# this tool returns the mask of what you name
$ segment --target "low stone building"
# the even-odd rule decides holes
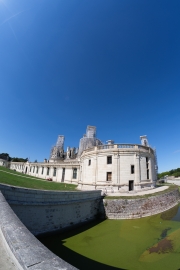
[[[49,160],[44,159],[44,162],[36,163],[29,162],[25,163],[15,162],[11,162],[10,168],[27,174],[45,179],[51,179],[54,181],[77,184],[79,189],[82,190],[101,189],[105,192],[125,192],[135,190],[140,190],[146,188],[153,188],[157,179],[157,161],[155,149],[151,148],[148,143],[147,136],[140,136],[141,144],[118,144],[111,140],[107,141],[107,144],[103,144],[96,136],[96,127],[92,126],[88,126],[85,134],[81,140],[80,138],[79,148],[71,147],[67,147],[66,153],[64,150],[64,135],[59,135],[56,145],[52,147]]]
[[[2,166],[8,168],[9,166],[10,161],[9,163],[9,161],[4,159],[0,159],[0,166]]]

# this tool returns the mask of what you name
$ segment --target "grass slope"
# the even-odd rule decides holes
[[[22,187],[36,189],[47,190],[66,191],[76,191],[76,185],[63,183],[53,182],[49,182],[46,180],[45,180],[38,178],[24,175],[24,174],[5,168],[1,166],[0,167],[0,183],[5,184]]]

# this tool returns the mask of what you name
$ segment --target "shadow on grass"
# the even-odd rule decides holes
[[[63,240],[83,232],[97,225],[103,221],[94,221],[92,222],[87,224],[70,231],[67,232],[37,237],[43,244],[55,254],[67,262],[81,270],[90,270],[94,269],[103,270],[113,270],[117,269],[121,270],[125,270],[125,269],[113,267],[90,259],[71,250],[63,245],[65,241]]]

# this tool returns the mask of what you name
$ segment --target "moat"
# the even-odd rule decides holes
[[[109,220],[92,222],[91,224],[85,225],[69,232],[43,237],[38,239],[53,252],[63,259],[79,269],[101,269],[105,270],[118,269],[133,269],[144,270],[159,269],[176,270],[180,269],[180,205],[179,205],[163,213],[149,217],[131,220]]]

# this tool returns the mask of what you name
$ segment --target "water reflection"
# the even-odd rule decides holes
[[[45,237],[39,239],[52,251],[66,261],[80,269],[103,269],[107,270],[120,269],[136,269],[140,270],[169,269],[176,270],[180,268],[180,210],[179,206],[177,206],[161,214],[145,218],[133,220],[106,220],[102,222],[96,222],[77,228],[73,231]]]
[[[120,269],[125,270],[125,269],[104,264],[94,260],[90,259],[89,258],[75,252],[63,245],[67,242],[63,239],[67,239],[79,234],[83,233],[83,232],[93,228],[95,226],[96,226],[102,222],[102,221],[97,220],[85,225],[79,227],[71,231],[67,231],[67,232],[50,235],[43,236],[39,236],[38,239],[54,253],[58,256],[62,257],[61,258],[79,269],[85,269],[90,270],[94,269],[103,270],[113,270]],[[87,237],[84,241],[88,242],[91,240]]]
[[[180,209],[178,204],[177,206],[176,204],[176,206],[166,211],[161,214],[161,219],[166,220],[173,220],[177,214],[179,209]],[[177,221],[180,221],[180,215],[178,220],[177,218]]]
[[[172,220],[175,221],[180,221],[180,207],[178,207],[177,210],[176,214],[173,216]]]

